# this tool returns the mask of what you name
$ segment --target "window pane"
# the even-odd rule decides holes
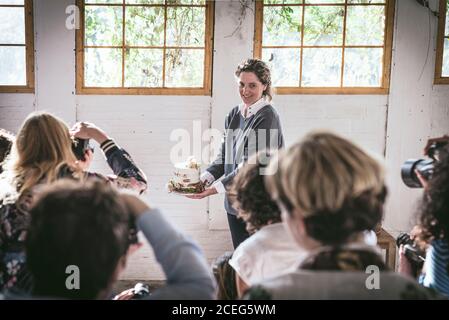
[[[164,4],[165,2],[165,0],[126,0],[126,4]]]
[[[122,49],[96,48],[89,48],[85,50],[85,87],[120,87],[122,78]]]
[[[304,45],[342,45],[342,42],[344,10],[344,6],[311,6],[305,7],[304,36]]]
[[[118,6],[86,6],[85,11],[85,29],[86,45],[109,46],[117,46],[122,45],[122,26],[123,22],[122,11],[122,7]]]
[[[186,49],[168,49],[166,52],[166,78],[165,87],[203,87],[204,61],[204,50]]]
[[[347,20],[346,25],[346,45],[383,45],[384,39],[385,17],[385,6],[348,6]]]
[[[272,76],[272,80],[273,86],[299,86],[299,77],[300,55],[300,49],[268,49],[262,49],[262,60],[269,64]]]
[[[448,15],[449,9],[449,0],[446,0],[446,11],[445,28],[445,36],[449,35],[449,13]]]
[[[301,0],[264,0],[264,4],[294,4],[303,3],[303,1]]]
[[[163,49],[130,49],[128,54],[126,55],[125,66],[125,87],[162,87],[163,54]]]
[[[25,27],[24,8],[2,7],[0,10],[0,44],[25,44]]]
[[[121,0],[86,0],[85,3],[92,4],[121,4],[124,2]]]
[[[343,3],[346,1],[344,0],[306,0],[306,3],[320,4],[337,3]]]
[[[0,5],[24,5],[24,0],[0,0]]]
[[[449,39],[445,38],[444,41],[443,61],[442,66],[442,76],[445,77],[449,77]]]
[[[203,5],[205,4],[205,0],[167,0],[167,4],[173,5],[176,4],[184,4],[199,5]]]
[[[385,0],[348,0],[348,3],[351,4],[376,4],[385,3]]]
[[[339,87],[340,85],[341,72],[342,54],[342,49],[336,48],[303,48],[303,65],[302,74],[303,72],[302,81],[302,86],[307,87]]]
[[[351,87],[377,87],[381,86],[382,72],[382,68],[383,48],[347,48],[345,51],[345,61],[343,85]]]
[[[127,45],[138,46],[163,46],[164,42],[164,19],[165,11],[163,7],[126,7],[126,19],[125,26],[126,30],[125,34]]]
[[[169,7],[167,10],[167,25],[166,40],[167,46],[197,46],[201,47],[205,45],[205,7]]]
[[[292,45],[300,45],[301,37],[300,29],[301,30],[302,11],[301,7],[281,6],[283,7],[264,7],[263,36],[263,46]]]
[[[15,47],[11,46],[3,47],[0,46],[0,85],[17,85],[22,86],[26,85],[26,53],[25,55],[26,50],[25,47]]]

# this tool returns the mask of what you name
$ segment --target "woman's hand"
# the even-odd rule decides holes
[[[108,175],[107,178],[110,183],[121,189],[127,189],[136,191],[140,194],[141,193],[147,189],[147,185],[143,182],[139,181],[134,177],[127,178],[121,177],[119,177],[115,175]]]
[[[431,146],[435,143],[444,142],[448,142],[449,144],[449,136],[445,135],[440,137],[434,138],[428,139],[428,140],[423,152],[425,154],[423,155],[428,155],[428,152]]]
[[[202,199],[211,195],[217,194],[218,193],[216,189],[217,188],[211,187],[198,194],[190,195],[186,195],[186,197],[193,199]]]
[[[74,125],[70,131],[71,135],[81,139],[93,139],[100,144],[109,139],[105,132],[95,125],[95,124],[87,122],[79,122]]]
[[[78,166],[82,171],[86,171],[89,169],[90,165],[93,160],[94,154],[93,156],[93,152],[91,149],[87,149],[85,153],[85,160],[78,160],[77,162]]]
[[[426,189],[428,188],[428,180],[426,180],[419,171],[415,169],[415,173],[423,188]]]
[[[124,291],[123,291],[114,297],[113,300],[131,300],[134,296],[134,289],[129,289]]]

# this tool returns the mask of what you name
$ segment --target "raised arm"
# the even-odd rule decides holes
[[[135,179],[138,183],[139,187],[139,191],[145,190],[147,186],[147,179],[143,171],[139,169],[128,153],[117,145],[104,131],[92,123],[86,122],[78,122],[71,130],[71,134],[82,139],[93,139],[99,144],[106,158],[107,162],[114,174],[121,178],[128,179]]]
[[[142,201],[135,196],[125,195],[127,204],[131,202],[131,211],[138,212],[136,222],[137,226],[143,233],[153,249],[157,260],[161,265],[167,278],[167,285],[154,293],[150,298],[158,300],[165,299],[179,299],[183,300],[194,299],[215,299],[215,283],[208,264],[201,250],[196,243],[187,237],[167,221],[159,209],[151,209]]]

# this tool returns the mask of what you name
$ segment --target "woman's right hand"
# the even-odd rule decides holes
[[[94,124],[93,123],[85,122],[78,122],[71,128],[70,133],[75,137],[82,139],[93,139],[100,144],[107,140],[109,138],[106,133]]]
[[[218,193],[216,189],[217,188],[211,187],[207,189],[206,189],[202,192],[197,194],[187,195],[185,196],[192,199],[202,199],[211,195],[217,194]]]

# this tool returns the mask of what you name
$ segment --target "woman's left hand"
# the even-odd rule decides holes
[[[211,187],[198,194],[191,195],[187,195],[185,196],[191,199],[202,199],[211,195],[217,194],[218,193],[216,189],[217,188]]]

